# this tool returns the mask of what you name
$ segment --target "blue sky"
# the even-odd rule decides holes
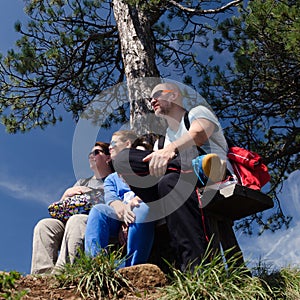
[[[48,216],[47,206],[58,199],[66,188],[74,184],[76,180],[72,156],[72,147],[74,134],[76,126],[71,117],[66,115],[63,122],[53,127],[47,127],[44,131],[37,129],[25,134],[8,135],[5,131],[4,126],[0,124],[0,155],[1,159],[0,178],[1,219],[0,224],[2,230],[0,253],[0,270],[16,270],[22,273],[29,273],[31,258],[32,234],[34,226],[39,220]],[[238,238],[246,259],[252,260],[260,258],[277,266],[295,264],[300,265],[300,229],[299,214],[300,210],[299,191],[299,171],[293,173],[284,185],[282,193],[286,201],[283,205],[284,210],[292,215],[294,219],[289,230],[282,230],[273,234],[267,233],[260,237],[248,237],[237,233]],[[3,8],[0,12],[0,52],[5,54],[7,50],[14,47],[14,43],[18,38],[13,27],[16,20],[24,20],[25,16],[23,12],[24,5],[22,0],[0,0]],[[90,175],[87,164],[86,155],[90,147],[89,141],[83,151],[85,169],[82,174]],[[110,141],[110,134],[102,134],[102,140]]]
[[[73,137],[76,124],[70,117],[66,115],[63,122],[54,127],[49,127],[43,131],[38,129],[25,134],[10,135],[5,132],[4,126],[0,123],[0,155],[1,159],[0,178],[1,220],[2,237],[0,251],[0,270],[16,270],[23,273],[30,273],[32,234],[34,226],[39,219],[48,217],[47,207],[52,202],[58,200],[66,188],[74,184],[76,180],[73,169],[72,150]],[[1,0],[2,10],[0,10],[0,52],[5,54],[7,50],[14,47],[14,43],[18,37],[15,32],[13,27],[16,20],[24,20],[25,16],[23,9],[24,5],[22,0]],[[87,154],[92,144],[90,143],[84,159],[86,170],[86,176],[91,175],[87,160]],[[110,141],[110,136],[105,136],[102,140]]]

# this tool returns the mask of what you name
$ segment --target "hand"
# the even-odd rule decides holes
[[[125,205],[124,215],[124,219],[123,219],[126,225],[128,226],[130,224],[135,222],[135,219],[136,217],[132,210],[131,205],[131,203],[129,203]]]
[[[143,162],[149,162],[149,169],[150,175],[157,177],[160,177],[164,175],[167,169],[167,166],[170,160],[175,156],[176,152],[175,153],[176,147],[172,144],[174,143],[170,143],[166,148],[155,151],[150,154],[143,159]]]
[[[68,197],[71,197],[75,195],[78,195],[91,191],[91,189],[87,187],[83,186],[74,186],[70,188],[66,189],[61,199],[62,200],[63,200]]]
[[[133,210],[133,208],[141,206],[138,204],[142,202],[142,200],[137,196],[135,196],[135,197],[131,199],[129,203],[130,203],[131,210]]]
[[[121,200],[116,200],[112,202],[111,201],[110,206],[113,207],[117,216],[120,221],[124,221],[125,208],[125,204],[120,201]]]

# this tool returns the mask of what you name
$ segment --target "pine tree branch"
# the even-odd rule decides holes
[[[199,15],[206,14],[213,14],[223,12],[230,8],[231,7],[236,6],[242,2],[242,0],[236,0],[232,1],[225,5],[218,8],[212,9],[203,10],[201,9],[196,9],[188,7],[186,7],[180,4],[173,0],[169,0],[169,2],[181,10],[186,12]]]

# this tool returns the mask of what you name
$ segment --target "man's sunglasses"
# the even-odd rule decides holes
[[[96,156],[100,154],[100,153],[104,153],[105,154],[104,150],[96,149],[94,150],[93,151],[89,153],[89,158],[91,155]]]
[[[151,97],[153,99],[157,98],[161,96],[163,92],[166,93],[170,93],[174,91],[172,90],[159,90],[155,92]]]

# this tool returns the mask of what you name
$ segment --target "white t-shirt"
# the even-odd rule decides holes
[[[219,122],[217,118],[214,113],[203,105],[200,105],[190,110],[188,117],[191,124],[194,120],[201,119],[206,119],[210,121],[215,124],[215,130],[208,140],[200,147],[207,153],[214,153],[218,154],[221,159],[227,160],[227,156],[228,146],[221,127]],[[184,116],[183,117],[176,132],[167,127],[164,146],[165,146],[181,137],[183,135],[188,131],[185,125]],[[180,152],[181,160],[182,163],[187,166],[191,164],[191,159],[199,155],[199,153],[195,145],[191,148]],[[154,149],[157,151],[158,147],[156,142]]]

